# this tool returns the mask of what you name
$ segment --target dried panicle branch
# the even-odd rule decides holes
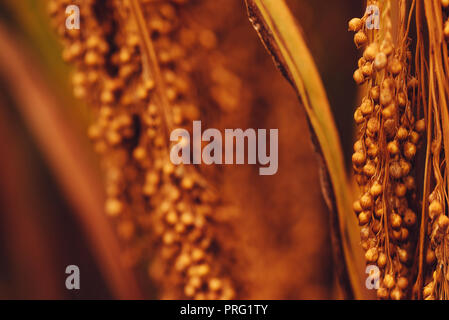
[[[358,126],[358,139],[354,145],[354,152],[352,159],[356,178],[362,193],[359,199],[354,204],[354,210],[358,217],[361,228],[362,247],[366,250],[365,258],[368,264],[375,264],[380,268],[382,276],[377,294],[379,298],[404,299],[411,295],[409,283],[413,282],[411,269],[416,243],[416,189],[414,173],[414,159],[421,136],[425,129],[424,119],[416,120],[419,115],[416,99],[417,80],[411,74],[412,53],[408,50],[408,21],[405,14],[406,6],[405,1],[399,1],[399,8],[395,17],[392,12],[392,0],[383,1],[368,1],[368,5],[375,5],[381,10],[380,29],[367,29],[366,24],[367,17],[372,13],[368,12],[361,19],[355,18],[349,22],[349,29],[355,32],[354,41],[358,48],[364,48],[363,56],[358,60],[358,68],[354,73],[354,80],[360,85],[365,84],[366,94],[361,104],[355,111],[354,118]],[[400,27],[393,37],[392,19],[400,20]]]
[[[226,220],[226,211],[218,196],[207,185],[195,169],[173,165],[169,160],[169,133],[173,126],[184,127],[200,116],[199,99],[192,88],[192,73],[203,61],[201,57],[214,54],[217,38],[213,32],[183,19],[182,13],[191,5],[189,0],[153,1],[134,0],[122,1],[80,0],[76,1],[52,0],[49,4],[49,9],[64,45],[63,58],[77,67],[73,75],[74,95],[87,101],[96,111],[96,117],[88,132],[97,152],[102,156],[107,196],[105,212],[112,217],[119,236],[124,242],[124,262],[132,267],[142,260],[151,260],[149,273],[159,286],[162,298],[228,299],[236,298],[236,284],[229,269],[232,253],[222,251],[210,227]],[[238,98],[219,87],[226,87],[230,72],[225,71],[215,75],[216,104],[223,109],[232,109]],[[65,7],[70,4],[79,5],[83,11],[80,30],[65,30]]]
[[[423,200],[423,232],[425,236],[422,246],[425,250],[422,255],[425,262],[425,267],[421,266],[419,272],[416,290],[420,290],[423,280],[425,285],[422,292],[422,297],[427,300],[439,299],[444,300],[449,299],[449,238],[448,234],[449,220],[447,215],[448,201],[447,161],[449,157],[449,134],[448,130],[449,120],[448,108],[449,96],[449,60],[448,52],[449,30],[449,1],[444,0],[425,1],[419,10],[424,10],[424,15],[426,19],[429,45],[428,57],[421,53],[417,65],[422,68],[422,90],[428,92],[428,98],[423,101],[426,111],[428,127],[428,151],[426,159],[426,173],[425,180],[430,182],[429,188],[424,191]],[[421,42],[419,49],[424,52],[423,46]],[[421,297],[421,292],[419,291],[416,296]],[[426,70],[421,66],[428,66]]]

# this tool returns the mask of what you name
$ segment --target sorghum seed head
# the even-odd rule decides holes
[[[354,42],[357,47],[359,47],[365,45],[367,43],[368,39],[366,35],[363,31],[359,30],[354,36]]]
[[[358,31],[362,28],[363,23],[361,19],[359,18],[352,18],[348,23],[348,27],[349,31],[357,32]]]

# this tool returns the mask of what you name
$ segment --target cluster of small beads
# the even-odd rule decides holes
[[[94,143],[95,150],[102,155],[102,163],[105,173],[106,193],[105,212],[114,219],[118,234],[125,244],[124,262],[131,266],[137,264],[146,250],[155,244],[162,259],[154,258],[149,273],[153,275],[162,270],[155,279],[160,285],[163,296],[202,299],[231,299],[235,297],[232,280],[221,275],[225,273],[216,252],[218,246],[209,227],[214,223],[214,215],[220,202],[204,187],[195,171],[180,166],[175,168],[168,159],[168,142],[165,135],[166,125],[165,111],[169,114],[174,125],[184,126],[199,117],[199,109],[196,105],[190,80],[195,54],[202,50],[214,51],[216,39],[214,33],[209,30],[189,28],[179,22],[179,12],[189,1],[183,0],[142,2],[142,11],[145,16],[149,35],[154,45],[167,99],[170,104],[170,110],[163,110],[156,80],[144,70],[149,58],[144,57],[141,36],[132,17],[130,1],[111,1],[106,3],[94,0],[51,0],[48,8],[64,44],[63,59],[76,65],[73,82],[75,96],[86,100],[97,109],[95,122],[89,127],[88,134]],[[65,7],[70,4],[75,4],[82,8],[81,30],[67,30],[65,26]]]
[[[355,144],[352,159],[356,179],[363,193],[354,204],[354,210],[357,214],[361,230],[362,246],[366,252],[365,257],[368,264],[377,264],[383,277],[376,295],[382,299],[401,299],[406,297],[409,286],[409,268],[415,244],[409,239],[415,228],[417,216],[408,203],[415,198],[415,180],[412,174],[413,161],[421,134],[425,131],[425,120],[415,121],[409,97],[417,84],[416,79],[408,76],[407,66],[412,54],[405,52],[405,48],[395,48],[387,24],[385,37],[381,41],[375,31],[371,31],[373,40],[369,42],[363,19],[354,18],[349,23],[349,30],[356,32],[354,39],[356,46],[364,48],[363,56],[358,60],[358,68],[354,73],[354,79],[357,84],[367,84],[367,94],[354,114],[354,119],[359,128],[359,137]]]

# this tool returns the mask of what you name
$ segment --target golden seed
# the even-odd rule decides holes
[[[374,68],[378,71],[379,71],[385,68],[387,64],[388,60],[386,54],[383,52],[379,52],[376,56],[374,62]]]
[[[417,218],[416,214],[410,209],[407,209],[404,215],[404,219],[403,219],[406,226],[411,227],[415,225]]]
[[[385,106],[391,103],[393,98],[392,93],[392,91],[388,88],[382,88],[380,92],[380,100],[379,100],[382,105]]]
[[[380,90],[379,86],[375,86],[370,89],[370,95],[373,100],[378,101],[380,94]]]
[[[429,206],[429,215],[432,220],[443,213],[443,208],[441,204],[438,200],[433,200]]]
[[[406,142],[404,145],[404,156],[409,160],[413,159],[416,153],[416,146],[413,144],[409,142]]]
[[[395,280],[392,274],[386,274],[383,280],[383,283],[386,288],[391,289],[395,286]]]
[[[379,208],[375,210],[375,215],[377,218],[381,218],[383,215],[383,209],[381,208]]]
[[[358,60],[358,67],[361,68],[367,61],[362,57]]]
[[[383,287],[382,287],[377,290],[377,297],[380,299],[387,299],[389,295],[389,293],[388,289],[387,289]]]
[[[354,114],[354,119],[356,123],[356,124],[360,124],[364,122],[364,117],[360,109],[361,108],[357,108]]]
[[[401,232],[401,235],[400,240],[405,241],[408,239],[409,233],[408,229],[403,227],[400,232]]]
[[[366,176],[371,177],[375,175],[376,171],[376,167],[371,163],[366,163],[363,168],[363,172]]]
[[[420,137],[420,136],[416,131],[412,131],[409,136],[409,138],[410,142],[416,145],[417,144],[418,144]]]
[[[396,75],[400,73],[402,69],[402,65],[400,61],[396,58],[392,60],[389,65],[389,71],[394,75]]]
[[[354,152],[361,151],[363,150],[363,142],[360,140],[359,140],[355,142],[353,148],[354,146]]]
[[[375,119],[374,117],[369,119],[367,125],[367,129],[373,133],[377,133],[379,129],[379,122],[376,117]]]
[[[416,120],[415,126],[415,130],[420,133],[426,132],[425,131],[426,128],[425,119],[421,119],[417,121]]]
[[[354,202],[353,205],[353,210],[357,213],[361,212],[362,210],[363,212],[363,208],[362,208],[359,200],[358,200]]]
[[[390,214],[390,221],[392,228],[397,229],[401,227],[402,223],[402,219],[400,215],[395,213],[391,213],[393,214]]]
[[[399,146],[397,142],[398,141],[392,141],[388,143],[387,148],[388,152],[392,155],[395,155],[399,153]]]
[[[362,227],[360,233],[361,239],[363,240],[367,240],[369,238],[370,234],[370,229],[367,225],[366,227]]]
[[[438,221],[438,226],[441,230],[444,234],[445,233],[449,225],[449,219],[445,214],[444,216],[443,214],[439,216]]]
[[[383,189],[381,184],[380,183],[376,181],[371,187],[370,190],[370,192],[373,197],[377,197],[378,196],[382,193],[382,189]]]
[[[407,263],[409,259],[409,255],[407,251],[402,249],[398,249],[398,253],[399,259],[402,263]]]
[[[401,178],[403,174],[402,169],[402,168],[399,162],[395,161],[390,164],[389,172],[392,177],[396,179],[397,179]]]
[[[352,161],[354,165],[359,166],[361,166],[365,164],[366,158],[365,154],[361,152],[355,152],[352,157]]]
[[[398,288],[396,288],[392,290],[390,296],[392,300],[400,300],[402,297],[403,296],[401,290]]]
[[[398,183],[395,188],[395,193],[397,197],[403,197],[405,196],[407,191],[407,187],[404,185],[406,184]]]
[[[362,73],[365,77],[369,77],[371,76],[373,71],[372,66],[372,64],[370,63],[368,63],[363,66],[362,67],[361,69]]]
[[[449,7],[449,0],[441,0],[441,5],[446,8]]]
[[[364,211],[360,213],[358,217],[359,221],[359,225],[362,226],[368,224],[371,218],[371,211]]]
[[[375,247],[368,249],[365,254],[365,258],[368,262],[372,262],[373,263],[377,261],[378,257],[378,249]]]
[[[378,43],[374,42],[367,46],[363,54],[363,56],[367,61],[371,61],[375,59],[377,54],[378,54],[379,49],[377,44]]]
[[[436,258],[435,253],[432,249],[428,248],[426,252],[426,263],[429,265],[433,264],[435,262]]]
[[[383,268],[386,266],[387,260],[387,255],[385,253],[381,252],[379,255],[378,260],[377,258],[377,263],[378,267]]]
[[[363,23],[361,19],[359,18],[352,18],[348,23],[348,30],[354,32],[355,32],[359,31],[362,27]]]
[[[403,290],[407,289],[408,285],[408,279],[405,277],[400,277],[397,282],[398,287]]]
[[[386,40],[384,40],[381,46],[381,51],[384,53],[388,56],[392,53],[394,48],[390,42]]]
[[[405,94],[403,92],[399,92],[401,93],[398,93],[397,97],[398,101],[398,105],[401,107],[405,107],[407,102],[407,98]]]
[[[376,157],[378,155],[379,151],[379,147],[376,145],[371,145],[368,149],[367,154],[372,158]]]
[[[121,213],[123,209],[123,205],[122,202],[115,198],[109,198],[111,199],[107,199],[105,205],[105,212],[110,216],[117,216]]]
[[[359,30],[354,36],[354,42],[357,47],[359,47],[365,45],[368,40],[367,36],[366,35],[363,31]]]
[[[222,283],[220,279],[216,278],[212,278],[209,282],[209,288],[213,291],[217,291],[221,289],[222,285]]]
[[[353,76],[354,81],[358,84],[360,85],[364,83],[365,82],[365,78],[361,69],[357,69],[354,73]]]
[[[411,169],[411,164],[408,162],[402,159],[400,161],[400,165],[402,173],[402,176],[405,176],[409,174]]]
[[[373,103],[369,100],[367,99],[361,104],[360,109],[363,115],[368,115],[372,113],[373,111]]]
[[[416,185],[414,177],[410,176],[407,176],[404,181],[405,184],[408,190],[412,190],[416,188]]]
[[[397,134],[397,138],[400,140],[405,140],[408,136],[408,130],[404,127],[400,127],[398,130]]]

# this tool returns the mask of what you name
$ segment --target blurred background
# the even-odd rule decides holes
[[[74,97],[70,81],[71,67],[62,61],[59,40],[50,23],[46,0],[2,0],[0,8],[0,299],[92,299],[157,298],[157,292],[148,277],[145,265],[129,268],[122,263],[121,245],[109,220],[103,213],[104,192],[99,162],[86,135],[88,125],[94,117],[89,106]],[[210,123],[219,127],[238,127],[238,123],[257,128],[276,127],[280,129],[280,156],[279,173],[271,180],[263,179],[253,172],[225,168],[220,174],[220,191],[227,200],[236,204],[244,214],[236,218],[236,246],[240,246],[240,254],[259,263],[250,263],[240,277],[248,280],[245,298],[274,299],[329,299],[342,297],[336,285],[331,248],[328,213],[321,196],[317,163],[308,132],[304,113],[293,91],[275,68],[247,19],[244,2],[240,0],[216,0],[205,9],[222,14],[221,32],[217,33],[222,51],[232,57],[231,69],[242,78],[243,87],[252,91],[254,104],[243,106],[244,111],[231,115],[224,114]],[[352,145],[352,112],[357,92],[351,77],[358,58],[350,35],[346,30],[349,18],[362,15],[364,1],[331,1],[287,0],[288,4],[299,22],[316,61],[328,93],[347,158]],[[65,285],[65,267],[72,264],[79,266],[81,273],[81,290],[66,290]],[[249,235],[247,230],[254,225],[256,231]],[[229,9],[218,11],[223,5]],[[234,192],[237,185],[242,192]]]

